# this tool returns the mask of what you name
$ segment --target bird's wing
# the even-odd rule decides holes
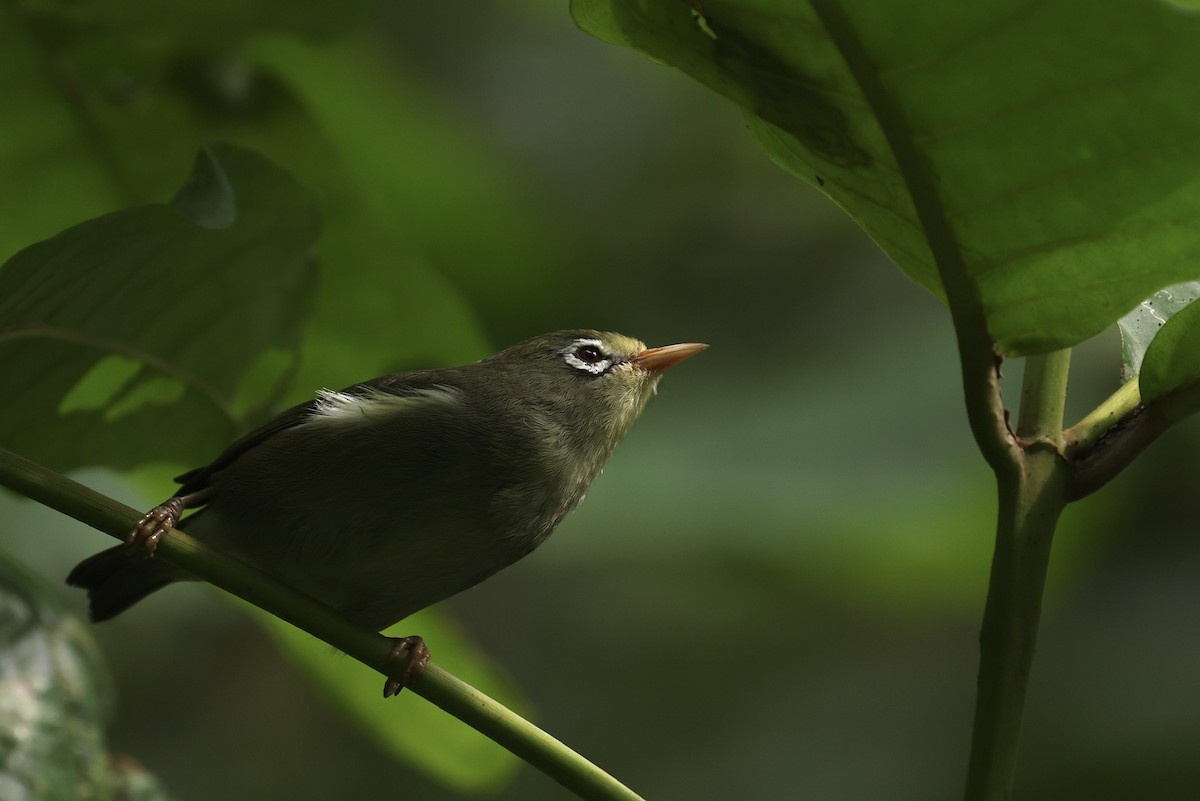
[[[241,456],[275,435],[324,415],[330,419],[338,419],[341,413],[355,408],[355,401],[385,397],[401,401],[395,407],[401,409],[405,398],[423,399],[441,386],[441,374],[446,371],[430,370],[388,376],[352,386],[336,392],[324,390],[314,399],[291,407],[229,445],[213,462],[180,475],[174,479],[181,486],[176,494],[182,496],[212,487],[214,476],[237,460]],[[340,419],[349,419],[343,413]]]
[[[205,466],[193,469],[175,478],[174,481],[181,485],[176,495],[187,495],[211,487],[213,476],[234,462],[242,455],[276,434],[301,424],[311,416],[319,402],[315,399],[287,409],[256,429],[243,436],[231,444],[211,463]]]

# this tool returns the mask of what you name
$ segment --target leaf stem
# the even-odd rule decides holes
[[[1114,478],[1151,444],[1173,424],[1158,402],[1136,406],[1109,428],[1105,430],[1087,447],[1077,447],[1070,451],[1072,470],[1069,499],[1076,500],[1095,492]]]
[[[1140,404],[1140,394],[1139,383],[1136,377],[1121,385],[1117,390],[1080,421],[1065,431],[1063,435],[1069,453],[1092,445],[1118,422],[1132,412]]]
[[[1009,430],[998,382],[998,361],[977,286],[966,265],[962,249],[939,192],[938,180],[917,144],[912,127],[842,5],[832,0],[809,0],[853,76],[885,136],[926,237],[944,289],[956,332],[968,419],[980,451],[996,475],[999,499],[996,545],[981,636],[979,684],[966,789],[966,801],[1000,801],[1009,797],[1020,725],[1034,648],[1052,537],[1059,514],[1067,501],[1067,466],[1059,454],[1069,355],[1067,351],[1032,358],[1027,362],[1019,429],[1029,440],[1023,441]]]
[[[1029,356],[1025,360],[1025,373],[1022,388],[1017,436],[1026,447],[1033,442],[1044,442],[1053,446],[1057,450],[1061,450],[1063,443],[1062,425],[1071,353],[1071,349],[1063,349],[1049,353]]]
[[[430,663],[409,689],[501,745],[588,801],[641,801],[640,797],[608,774],[509,709]],[[391,639],[350,624],[336,611],[280,583],[256,569],[211,550],[178,529],[162,540],[156,555],[301,628],[366,665],[383,673],[393,645]],[[0,484],[123,541],[141,515],[137,511],[0,447]]]
[[[1054,530],[1068,499],[1067,492],[1070,471],[1059,450],[1070,351],[1060,351],[1027,360],[1018,430],[1022,440],[1021,468],[1018,472],[997,471],[998,515],[995,549],[980,641],[980,665],[972,740],[965,794],[966,801],[1006,801],[1011,792],[1022,715],[1036,643],[1042,601]]]

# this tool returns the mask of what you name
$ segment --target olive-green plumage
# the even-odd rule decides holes
[[[193,537],[249,563],[337,609],[357,623],[378,630],[485,579],[535,549],[578,502],[655,391],[663,370],[706,347],[688,344],[655,349],[618,334],[576,329],[536,337],[469,366],[394,374],[329,393],[283,413],[229,447],[213,463],[179,477],[181,498],[200,498],[205,506],[179,524]],[[111,618],[159,587],[191,576],[161,560],[131,557],[120,545],[83,561],[68,577],[69,583],[87,588],[94,620]]]

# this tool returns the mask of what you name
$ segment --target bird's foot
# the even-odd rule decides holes
[[[131,552],[142,550],[146,556],[152,556],[156,550],[161,539],[174,529],[184,509],[184,498],[174,497],[155,507],[142,517],[132,531],[127,540],[127,546]]]
[[[393,638],[393,647],[383,666],[384,670],[390,677],[385,684],[384,691],[385,698],[398,694],[403,688],[411,685],[424,669],[430,658],[430,653],[420,635],[401,638]]]
[[[190,494],[174,497],[150,510],[135,526],[129,536],[126,543],[130,552],[144,551],[146,556],[153,556],[161,540],[176,527],[184,510],[204,503],[212,497],[214,490],[210,487]]]

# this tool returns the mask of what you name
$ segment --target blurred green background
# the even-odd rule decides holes
[[[969,740],[978,623],[986,587],[994,509],[990,476],[966,428],[949,314],[902,275],[829,200],[772,166],[751,141],[735,108],[677,73],[579,33],[562,3],[381,3],[332,31],[297,10],[282,34],[256,20],[235,31],[207,29],[186,18],[145,28],[108,19],[97,45],[74,50],[79,73],[116,98],[107,124],[126,178],[85,182],[52,135],[13,137],[5,155],[4,254],[91,215],[171,196],[204,137],[219,136],[257,148],[318,188],[326,217],[319,291],[289,399],[404,367],[470,360],[538,332],[577,325],[617,330],[656,344],[707,340],[713,348],[673,373],[584,503],[541,551],[442,608],[503,674],[536,722],[649,798],[932,799],[959,795]],[[1198,428],[1191,423],[1163,439],[1108,489],[1069,510],[1059,533],[1015,792],[1022,799],[1192,797],[1200,778],[1194,743],[1200,742],[1200,549],[1193,532]],[[176,587],[95,632],[115,678],[117,703],[109,744],[153,771],[177,799],[461,798],[463,794],[386,755],[239,609],[205,587]],[[109,542],[43,509],[3,498],[0,545],[57,586],[72,564]],[[1076,419],[1116,387],[1119,350],[1111,332],[1077,350],[1068,417]],[[79,479],[141,508],[165,497],[172,466],[155,465],[129,478],[87,469]],[[492,798],[563,799],[567,792],[524,765]],[[12,13],[10,35],[45,44],[35,15]],[[1015,399],[1020,363],[1005,365],[1008,396]],[[419,698],[392,703],[396,727]],[[335,33],[330,42],[302,43],[294,34]],[[83,594],[59,589],[82,614]]]

